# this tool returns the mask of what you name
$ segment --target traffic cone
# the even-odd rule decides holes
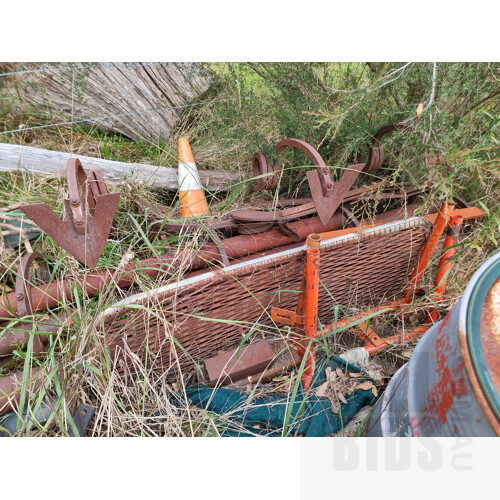
[[[179,160],[178,169],[179,187],[180,191],[179,195],[181,206],[180,217],[193,217],[207,215],[210,213],[198,173],[188,138],[184,137],[179,139]]]

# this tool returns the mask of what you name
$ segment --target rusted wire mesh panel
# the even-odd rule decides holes
[[[201,274],[144,294],[139,294],[125,299],[103,313],[103,322],[113,357],[121,360],[117,369],[123,369],[123,361],[132,362],[125,354],[130,351],[144,360],[163,370],[187,369],[203,358],[217,354],[219,350],[234,347],[256,324],[276,328],[271,319],[271,306],[294,309],[297,303],[305,254],[305,246]],[[333,321],[336,304],[358,306],[374,300],[389,299],[402,293],[430,229],[430,222],[419,218],[405,220],[322,242],[321,247],[319,317],[324,324]]]

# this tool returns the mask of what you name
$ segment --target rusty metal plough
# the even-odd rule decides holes
[[[60,246],[82,263],[91,268],[95,267],[107,241],[120,197],[120,193],[109,193],[102,177],[99,171],[92,171],[86,174],[79,159],[69,159],[66,174],[70,199],[64,201],[66,213],[66,220],[61,220],[46,203],[21,206],[21,210]]]

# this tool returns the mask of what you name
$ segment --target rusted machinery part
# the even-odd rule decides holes
[[[282,152],[286,147],[292,147],[296,148],[305,153],[314,165],[319,166],[324,166],[326,165],[324,161],[318,151],[311,145],[304,141],[298,139],[290,138],[285,138],[284,140],[280,141],[277,145],[275,149],[278,154]]]
[[[33,323],[16,324],[14,328],[4,331],[0,340],[0,356],[5,356],[9,355],[22,344],[26,344],[33,329]],[[65,314],[60,315],[37,322],[36,327],[36,332],[34,333],[33,354],[39,354],[44,351],[49,339],[49,335],[57,332],[63,325],[69,315]],[[4,364],[8,360],[0,358],[0,364]]]
[[[93,201],[92,192],[86,174],[78,159],[69,159],[67,166],[67,172],[68,186],[70,198],[64,201],[66,212],[66,221],[61,220],[46,203],[33,204],[20,207],[21,210],[60,246],[77,259],[89,267],[95,267],[107,241],[117,207],[120,195],[116,193],[100,195]],[[86,204],[92,207],[95,200],[94,217],[86,208]],[[87,198],[82,198],[80,192],[81,186]]]
[[[23,371],[19,371],[4,377],[0,377],[0,416],[10,411],[17,410],[20,403],[23,380]],[[45,379],[41,372],[41,367],[36,367],[31,369],[28,375],[28,381],[26,387],[26,401],[37,390],[41,387]]]
[[[277,186],[277,176],[280,169],[278,163],[272,164],[267,155],[263,152],[256,152],[252,160],[252,169],[256,184],[252,191],[257,192],[268,189],[275,189]],[[313,164],[319,167],[325,166],[325,163],[321,156],[315,148],[306,142],[298,139],[290,138],[286,138],[278,143],[275,149],[278,155],[287,147],[294,147],[306,154]],[[326,166],[318,175],[322,175],[326,180],[325,182],[333,189],[333,183],[329,170]]]
[[[129,288],[135,281],[135,274],[139,273],[153,278],[161,273],[172,272],[183,258],[189,262],[187,268],[191,270],[201,269],[211,262],[218,260],[219,253],[215,245],[207,245],[197,253],[182,251],[177,254],[180,258],[167,254],[157,258],[151,258],[126,264],[121,275],[116,278],[114,270],[104,269],[92,272],[74,279],[59,280],[32,290],[33,312],[56,308],[63,297],[72,300],[74,293],[74,287],[83,288],[90,297],[109,286],[115,286],[119,288]],[[250,255],[287,245],[295,246],[293,241],[284,235],[275,227],[268,231],[257,235],[240,235],[224,240],[224,247],[229,259],[241,259]],[[317,217],[290,223],[291,228],[305,239],[310,233],[325,233],[336,230],[335,236],[339,236],[338,230],[342,228],[342,216],[336,213],[327,226],[323,225]],[[371,226],[411,217],[421,205],[416,202],[403,208],[386,212],[364,222],[361,226],[344,230],[348,233],[361,230]],[[10,319],[15,316],[16,302],[15,291],[0,297],[0,318]],[[460,210],[465,220],[482,216],[484,212],[476,208]],[[429,215],[429,220],[434,221],[436,215]]]
[[[261,151],[254,154],[252,162],[252,169],[256,184],[252,190],[254,192],[270,189],[268,190],[275,189],[277,185],[276,173],[267,155]]]
[[[161,273],[172,272],[182,263],[186,263],[185,270],[193,270],[205,267],[211,263],[220,261],[220,252],[215,244],[207,244],[197,251],[191,250],[182,250],[174,255],[166,254],[158,258],[151,258],[126,264],[123,269],[123,274],[116,278],[114,269],[104,269],[91,272],[73,279],[57,280],[47,285],[43,285],[32,290],[32,300],[33,312],[41,311],[56,307],[64,296],[70,300],[74,297],[74,289],[75,285],[84,289],[88,295],[92,296],[109,286],[115,286],[119,288],[127,288],[135,282],[135,273],[139,272],[146,276],[154,277]],[[292,239],[282,234],[278,228],[273,228],[268,231],[254,235],[240,235],[223,240],[224,249],[229,259],[235,259],[293,243]],[[289,224],[290,228],[304,240],[309,234],[330,231],[342,227],[342,214],[335,214],[326,226],[316,216],[304,221],[300,220]],[[15,292],[0,297],[0,318],[8,319],[15,316],[16,302]]]
[[[35,261],[39,261],[41,265],[48,275],[48,268],[47,264],[40,253],[36,252],[31,252],[21,258],[21,260],[16,277],[16,282],[15,286],[17,305],[17,313],[19,317],[22,317],[33,314],[31,303],[32,281],[33,277],[32,266]]]
[[[434,283],[433,298],[435,302],[439,303],[443,298],[450,270],[452,266],[453,260],[455,253],[463,221],[463,216],[451,213],[449,223],[446,232],[437,271],[435,276]],[[435,323],[439,317],[440,313],[439,308],[435,306],[429,313],[429,317],[426,323]]]
[[[165,325],[172,325],[171,333],[195,360],[215,354],[218,349],[236,347],[249,327],[234,328],[233,320],[272,324],[268,314],[272,306],[291,309],[296,306],[299,286],[305,250],[303,245],[295,250],[279,253],[267,259],[259,259],[223,270],[212,268],[203,275],[160,287],[156,290],[131,296],[109,308],[102,317],[109,342],[117,347],[110,350],[112,358],[127,349],[122,342],[127,342],[131,350],[143,359],[145,342],[156,354],[154,369],[167,370],[173,376],[176,364],[171,343],[165,341]],[[417,217],[378,229],[369,229],[363,234],[322,242],[322,281],[325,286],[320,288],[319,313],[323,321],[331,316],[331,308],[335,299],[341,301],[352,295],[352,289],[359,290],[356,299],[360,304],[364,297],[387,297],[399,292],[407,279],[408,269],[413,267],[430,229],[430,224]],[[164,311],[161,320],[152,318],[146,329],[144,310],[149,310],[149,302]],[[178,351],[182,369],[194,366],[187,356]],[[124,362],[130,365],[133,360],[124,353]],[[208,332],[205,318],[213,318]],[[117,370],[126,368],[118,362]],[[272,292],[262,294],[262,289]],[[391,258],[387,258],[389,249]]]
[[[31,298],[33,289],[32,278],[33,275],[32,268],[34,261],[40,261],[48,275],[48,268],[40,253],[33,252],[26,255],[22,258],[19,266],[15,285],[17,304],[17,315],[20,319],[25,316],[29,316],[33,315]],[[31,322],[22,322],[15,325],[15,327],[9,330],[4,330],[0,339],[0,356],[5,356],[10,354],[22,344],[27,344],[35,325]],[[68,315],[64,313],[53,318],[45,320],[37,323],[32,349],[33,354],[40,354],[43,350],[49,338],[47,334],[57,332]],[[4,365],[11,360],[0,358],[0,364]]]
[[[372,145],[369,154],[367,163],[367,167],[365,168],[364,172],[369,173],[373,172],[382,166],[384,159],[384,152],[380,142],[383,137],[387,134],[392,132],[396,130],[401,130],[405,132],[413,130],[413,128],[407,125],[403,124],[395,124],[391,125],[388,125],[381,128],[375,133]]]
[[[104,178],[100,169],[92,169],[87,174],[87,182],[90,190],[91,196],[89,199],[89,204],[92,214],[95,209],[96,203],[98,196],[109,194],[109,191],[105,182]]]
[[[236,223],[231,219],[227,219],[223,220],[209,220],[205,221],[203,220],[179,222],[159,222],[153,225],[153,230],[159,230],[167,234],[172,235],[181,231],[185,231],[186,233],[191,234],[202,230],[217,231],[223,233],[227,233],[236,229]]]
[[[276,223],[283,233],[290,236],[286,222],[309,216],[317,212],[314,203],[309,199],[297,200],[297,206],[280,210],[270,211],[266,209],[270,203],[263,204],[260,209],[253,208],[238,210],[231,213],[231,217],[235,220],[239,234],[257,234],[268,230]],[[367,186],[351,190],[344,198],[338,210],[344,217],[344,224],[357,226],[361,223],[350,210],[350,203],[372,200],[376,201],[401,199],[406,201],[424,192],[418,188],[411,188],[406,191],[397,185],[390,186],[384,181]],[[278,204],[283,205],[285,200],[280,200]]]
[[[87,209],[85,199],[89,207],[95,204],[92,196],[92,192],[89,185],[86,174],[80,161],[76,158],[72,158],[68,160],[66,173],[67,177],[69,200],[70,216],[73,222],[75,229],[78,234],[85,234],[85,223],[87,215]],[[82,191],[80,194],[80,187]]]
[[[227,386],[229,388],[239,390],[244,390],[249,384],[261,384],[269,382],[274,378],[285,372],[290,370],[295,367],[300,365],[302,357],[286,341],[271,339],[270,344],[275,354],[275,359],[271,366],[261,372],[248,377],[249,378],[234,383]]]
[[[423,248],[416,267],[413,272],[405,299],[408,304],[413,300],[413,298],[423,274],[428,265],[431,258],[435,250],[452,214],[454,209],[454,205],[450,204],[445,201],[442,205],[433,224],[433,228],[426,243]]]

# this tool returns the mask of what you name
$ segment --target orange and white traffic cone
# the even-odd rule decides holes
[[[195,217],[205,215],[209,215],[209,209],[201,183],[189,142],[188,137],[179,138],[179,160],[178,169],[179,188],[180,190],[179,195],[181,206],[180,217]]]

